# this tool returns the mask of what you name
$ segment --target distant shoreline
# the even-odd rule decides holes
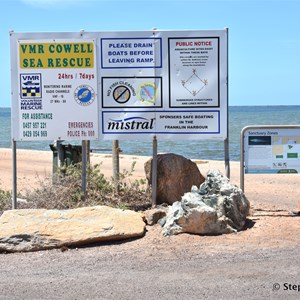
[[[294,106],[287,105],[283,106],[229,106],[228,112],[229,150],[230,161],[240,161],[240,137],[241,131],[245,126],[254,125],[294,125],[299,123],[300,115],[300,105]],[[188,136],[192,140],[177,140],[176,138],[171,140],[158,137],[158,153],[175,153],[191,159],[200,159],[224,161],[224,144],[222,140],[206,139],[194,140],[192,136]],[[140,140],[120,140],[120,147],[124,154],[132,155],[147,156],[152,155],[152,137],[138,141]],[[0,109],[0,125],[2,129],[2,138],[0,143],[0,147],[11,148],[11,108]],[[28,149],[35,149],[44,151],[50,149],[49,144],[53,144],[53,140],[45,141],[37,141],[17,141],[17,148]],[[112,141],[100,140],[91,140],[91,149],[96,153],[111,153]],[[63,143],[75,145],[81,144],[81,141],[67,140]],[[205,136],[200,137],[205,139]]]
[[[242,108],[249,107],[290,107],[288,106],[293,107],[300,107],[300,105],[294,104],[280,104],[276,105],[266,104],[258,105],[259,104],[255,105],[230,105],[228,106],[229,108],[234,107],[244,107]],[[0,109],[11,109],[11,106],[7,107],[7,106],[3,107],[0,107]]]

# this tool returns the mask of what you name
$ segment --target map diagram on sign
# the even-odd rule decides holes
[[[300,173],[300,137],[296,135],[290,135],[290,133],[286,130],[284,135],[277,130],[269,131],[261,131],[260,132],[252,131],[250,136],[248,136],[248,145],[245,152],[247,154],[246,173]]]
[[[192,74],[187,80],[182,80],[181,83],[184,88],[191,94],[194,96],[195,96],[208,85],[208,80],[206,79],[201,79],[197,74],[196,69],[193,69]]]
[[[272,153],[274,158],[277,159],[297,159],[299,158],[300,148],[300,137],[294,136],[284,137],[276,136],[278,137],[273,137],[273,142]]]

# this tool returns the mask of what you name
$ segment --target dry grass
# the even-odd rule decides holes
[[[131,178],[135,163],[133,163],[130,171],[125,170],[120,174],[120,178],[118,184],[111,178],[106,178],[101,172],[101,165],[89,166],[87,174],[87,190],[85,194],[81,190],[81,168],[80,164],[65,167],[60,170],[61,175],[57,178],[59,183],[53,184],[51,179],[39,183],[40,187],[32,191],[26,191],[24,195],[19,195],[19,197],[26,199],[27,203],[22,202],[18,204],[18,208],[35,208],[58,209],[68,209],[86,206],[103,205],[125,209],[140,210],[145,210],[151,206],[151,195],[146,190],[146,182],[143,180],[131,180]],[[11,208],[11,197],[10,193],[0,190],[0,212]]]

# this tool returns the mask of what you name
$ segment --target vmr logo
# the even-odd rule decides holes
[[[108,121],[108,125],[107,129],[110,130],[114,131],[125,130],[146,130],[153,129],[154,127],[154,122],[155,118],[147,119],[148,118],[138,117],[131,117],[123,119],[117,120],[110,119],[110,121]]]
[[[25,74],[20,74],[20,88],[21,94],[20,92],[21,99],[34,99],[41,98],[42,96],[42,85],[41,74],[39,73],[30,73]]]

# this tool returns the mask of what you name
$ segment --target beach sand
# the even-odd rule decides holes
[[[17,149],[17,183],[18,191],[22,192],[25,189],[36,188],[39,186],[41,181],[52,177],[53,159],[53,155],[52,151],[41,151],[33,150]],[[0,187],[5,190],[12,190],[12,149],[0,149],[0,168],[1,172]],[[152,157],[127,155],[120,154],[120,173],[124,170],[129,171],[133,163],[135,163],[132,179],[138,179],[145,178],[144,163]],[[91,164],[101,164],[100,169],[105,176],[109,178],[112,176],[112,155],[108,154],[90,153]],[[225,165],[223,161],[193,160],[197,164],[201,172],[204,176],[209,169],[217,169],[225,174]],[[238,162],[231,162],[232,172],[233,170],[231,179],[235,184],[239,185],[239,166]]]
[[[235,234],[228,234],[217,236],[203,236],[188,234],[182,234],[166,238],[162,236],[160,225],[148,226],[144,238],[123,242],[101,244],[64,250],[52,250],[35,253],[17,253],[8,255],[0,255],[0,264],[3,270],[0,275],[0,281],[6,283],[2,295],[11,295],[6,299],[44,297],[49,289],[51,298],[86,299],[88,295],[92,298],[101,298],[100,291],[108,299],[114,299],[128,291],[128,299],[140,299],[142,294],[146,298],[159,298],[167,292],[182,293],[186,299],[215,298],[240,298],[240,294],[249,299],[274,298],[275,293],[282,298],[296,299],[296,291],[274,291],[273,284],[278,282],[279,286],[285,282],[299,285],[299,270],[300,218],[291,216],[290,211],[296,209],[300,198],[299,185],[299,174],[276,174],[272,175],[245,175],[245,193],[251,204],[251,208],[245,229]],[[52,178],[52,152],[17,150],[18,192],[36,187],[46,178]],[[1,189],[11,189],[11,149],[0,149]],[[128,156],[120,154],[120,168],[129,170],[132,162],[137,161],[133,178],[145,178],[143,166],[149,157]],[[91,163],[102,163],[102,173],[109,177],[112,173],[112,156],[107,155],[91,153]],[[208,169],[217,169],[225,173],[224,161],[204,161],[200,160],[196,162],[204,177]],[[231,182],[239,186],[239,162],[231,162]],[[16,277],[19,284],[14,284]],[[92,273],[93,281],[89,280]]]
[[[247,174],[245,177],[245,193],[251,203],[259,205],[267,204],[282,209],[292,209],[296,208],[300,199],[300,192],[297,188],[299,184],[300,178],[298,174]],[[37,188],[44,179],[51,179],[52,175],[53,155],[52,151],[44,151],[17,149],[17,190],[21,193],[27,190]],[[0,183],[0,188],[4,190],[12,190],[12,149],[0,149],[0,170],[1,174]],[[124,170],[129,171],[133,163],[136,162],[132,179],[138,179],[145,178],[144,163],[151,157],[124,155],[120,153],[120,173]],[[101,172],[109,179],[112,175],[112,155],[108,154],[90,153],[91,164],[101,164]],[[219,170],[225,175],[225,165],[224,161],[203,160],[193,160],[198,166],[201,173],[205,176],[208,170],[212,169]],[[240,186],[240,164],[236,161],[230,161],[230,181],[235,185]]]

